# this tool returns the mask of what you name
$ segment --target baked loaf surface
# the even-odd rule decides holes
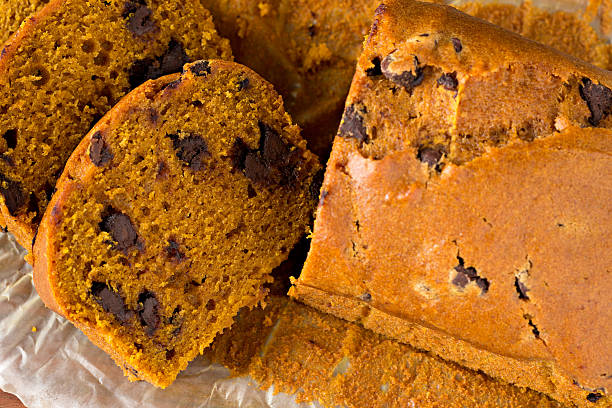
[[[82,0],[53,0],[25,23],[5,45],[0,56],[0,210],[9,229],[26,249],[31,248],[38,224],[52,194],[57,178],[70,154],[89,129],[128,91],[148,79],[180,71],[183,63],[203,58],[231,58],[230,44],[216,33],[210,14],[198,0],[191,2],[189,7],[182,7],[182,2],[149,0],[124,1]]]
[[[41,224],[34,250],[36,259],[34,277],[36,288],[47,306],[69,319],[112,357],[131,379],[142,379],[162,388],[170,384],[181,370],[212,341],[215,335],[230,326],[241,307],[253,307],[265,298],[264,283],[271,280],[269,273],[286,258],[289,251],[306,231],[315,206],[318,159],[305,148],[306,144],[284,110],[281,97],[263,79],[249,69],[235,63],[210,60],[187,65],[182,75],[176,74],[145,83],[120,101],[87,135],[70,158]]]
[[[611,74],[446,7],[408,1],[391,1],[380,7],[360,61],[325,176],[309,257],[291,295],[309,304],[377,331],[512,383],[541,391],[560,401],[581,406],[610,405],[612,346],[609,267],[611,263],[611,131],[612,79]]]
[[[270,296],[265,310],[258,308],[243,312],[233,327],[217,337],[205,354],[210,360],[230,368],[234,376],[250,376],[265,389],[274,386],[274,392],[297,393],[297,400],[307,402],[316,401],[327,407],[368,408],[384,407],[389,408],[412,407],[427,408],[440,407],[475,408],[559,408],[564,406],[535,391],[514,387],[426,353],[418,351],[408,345],[378,335],[357,325],[280,296]]]
[[[0,0],[0,44],[7,40],[19,27],[26,17],[39,10],[50,1],[48,0]]]

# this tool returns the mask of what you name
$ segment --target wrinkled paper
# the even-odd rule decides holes
[[[130,383],[110,357],[90,342],[87,337],[66,320],[46,308],[36,293],[32,280],[32,268],[24,260],[25,251],[17,244],[11,234],[0,232],[0,389],[18,396],[28,408],[58,407],[65,408],[97,407],[200,408],[292,408],[321,407],[317,404],[297,404],[294,396],[282,393],[275,394],[273,387],[264,392],[250,377],[231,378],[229,370],[219,365],[210,363],[198,356],[167,390],[160,390],[145,382]],[[583,11],[587,0],[534,0],[532,4],[551,11],[562,10],[572,12]],[[521,4],[519,0],[507,0],[502,3]],[[467,1],[451,1],[450,4],[461,4]]]

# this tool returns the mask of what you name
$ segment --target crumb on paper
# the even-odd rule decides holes
[[[32,326],[31,331],[35,333],[36,331],[37,333],[37,327],[36,326]]]

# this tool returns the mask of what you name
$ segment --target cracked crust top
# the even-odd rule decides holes
[[[597,402],[605,405],[612,387],[610,348],[612,344],[608,295],[612,287],[609,278],[610,257],[612,138],[612,122],[612,74],[447,7],[400,0],[381,5],[360,60],[326,173],[309,257],[292,293],[301,300],[345,318],[361,321],[365,326],[514,383],[535,388],[559,400],[585,406]]]

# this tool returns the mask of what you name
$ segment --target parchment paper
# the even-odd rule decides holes
[[[63,408],[104,407],[194,408],[198,407],[223,408],[245,407],[252,408],[293,408],[320,407],[320,404],[296,404],[294,396],[281,393],[274,395],[273,387],[263,392],[251,378],[230,378],[228,370],[221,366],[209,363],[202,358],[194,360],[171,386],[164,390],[157,389],[146,382],[130,383],[111,359],[68,322],[45,308],[35,291],[32,281],[32,269],[23,259],[25,252],[14,240],[11,234],[0,232],[0,388],[18,396],[28,408],[59,407]],[[532,3],[549,11],[562,10],[573,12],[584,10],[586,0],[537,0]],[[502,3],[519,4],[519,0],[507,0]],[[467,1],[450,1],[449,4],[461,4]]]

